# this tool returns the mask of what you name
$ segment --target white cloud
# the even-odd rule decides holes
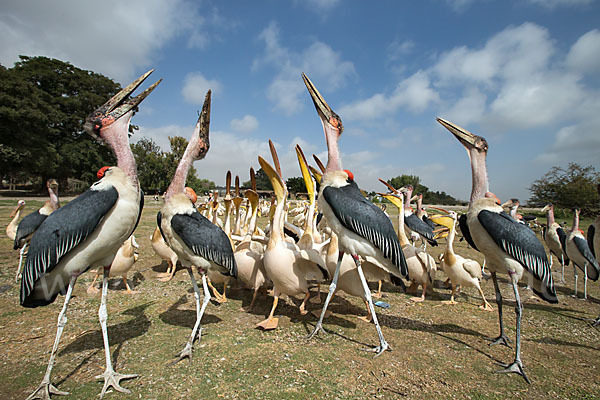
[[[202,105],[204,101],[206,93],[210,88],[212,91],[212,96],[218,95],[222,90],[222,86],[220,82],[216,80],[210,80],[206,78],[199,72],[189,73],[185,78],[182,90],[182,94],[184,98],[188,103]]]
[[[231,120],[230,125],[231,129],[238,132],[247,133],[254,131],[258,129],[259,125],[257,118],[251,115],[246,115],[240,119],[235,119]]]
[[[321,12],[328,11],[332,9],[337,6],[340,2],[340,0],[300,0],[299,3],[304,5],[308,8],[316,12]]]
[[[381,93],[376,94],[367,99],[358,101],[344,106],[340,108],[340,115],[349,120],[356,120],[373,119],[396,112],[400,108],[405,108],[414,113],[419,113],[423,111],[432,104],[439,101],[439,94],[431,87],[428,75],[425,71],[419,71],[409,77],[403,80],[399,83],[393,93],[389,96]]]
[[[7,0],[2,2],[0,13],[0,63],[10,68],[20,55],[45,56],[69,62],[78,67],[101,73],[126,85],[136,77],[138,72],[152,67],[164,46],[177,37],[188,36],[188,46],[203,48],[219,38],[212,32],[230,29],[236,25],[229,20],[225,23],[215,7],[209,12],[198,2],[187,0],[175,0],[166,2],[161,0],[105,0],[101,4],[94,2],[61,0],[28,2],[19,0]]]
[[[300,52],[291,51],[280,43],[280,36],[279,27],[275,22],[271,22],[260,34],[258,38],[265,44],[265,52],[255,59],[253,63],[253,70],[257,70],[268,66],[274,68],[277,72],[273,80],[267,89],[267,98],[273,103],[275,108],[290,116],[300,110],[306,99],[300,99],[306,90],[300,76],[303,71],[323,90],[334,90],[344,86],[347,80],[356,74],[354,66],[351,62],[343,60],[340,54],[324,43],[315,41]]]
[[[453,102],[449,109],[440,113],[445,118],[451,121],[461,121],[461,124],[466,126],[479,121],[486,110],[486,95],[480,91],[477,87],[467,87],[464,92],[463,96],[455,102]]]
[[[594,29],[581,36],[571,48],[566,59],[566,63],[570,69],[585,73],[596,74],[600,69],[600,32],[598,29]]]
[[[411,53],[415,46],[414,42],[410,40],[405,40],[401,41],[395,40],[388,45],[387,51],[387,55],[389,60],[394,61],[401,60],[405,56],[410,53]]]
[[[578,163],[582,165],[597,165],[600,152],[600,134],[598,134],[598,126],[600,126],[600,116],[596,115],[595,117],[577,124],[566,126],[562,128],[556,133],[553,144],[544,152],[537,157],[536,161],[549,164],[563,164],[569,161]]]

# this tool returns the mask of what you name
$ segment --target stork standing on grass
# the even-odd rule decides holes
[[[207,283],[206,273],[207,269],[214,269],[222,273],[237,277],[237,269],[230,240],[222,229],[212,223],[205,217],[198,212],[194,206],[195,200],[193,190],[186,195],[184,187],[189,170],[193,162],[204,158],[209,148],[209,135],[211,92],[210,89],[206,95],[204,104],[191,138],[182,158],[179,163],[172,181],[166,193],[165,203],[157,216],[158,225],[167,243],[177,255],[182,265],[187,268],[193,286],[196,303],[196,321],[189,339],[175,362],[179,361],[187,357],[192,358],[193,344],[197,338],[201,338],[200,322],[205,309],[210,299],[210,294]],[[200,295],[192,267],[200,268],[204,292],[202,306],[200,302]]]
[[[587,282],[588,278],[594,281],[598,280],[600,273],[600,268],[599,264],[591,250],[590,246],[579,229],[579,216],[580,212],[579,208],[574,208],[573,226],[566,239],[566,248],[567,256],[574,265],[575,288],[574,297],[577,297],[577,268],[581,269],[584,273],[584,299],[587,299]]]
[[[64,304],[58,318],[57,333],[46,372],[41,383],[28,399],[40,398],[49,399],[51,394],[69,394],[58,390],[50,383],[50,376],[61,336],[67,321],[66,312],[77,277],[88,269],[99,266],[104,266],[102,294],[99,316],[103,336],[106,359],[105,373],[96,377],[105,381],[100,397],[102,398],[110,386],[119,391],[131,393],[120,385],[120,380],[133,378],[138,375],[124,375],[115,373],[111,362],[106,323],[107,319],[106,300],[110,266],[120,246],[133,233],[141,215],[143,204],[143,196],[138,181],[135,160],[128,141],[129,123],[134,111],[144,98],[159,84],[160,80],[133,99],[128,96],[148,77],[150,70],[117,94],[88,117],[84,126],[86,131],[107,144],[116,155],[117,167],[103,167],[103,177],[84,193],[48,216],[37,229],[31,240],[21,283],[20,302],[23,307],[36,307],[51,304],[60,293],[66,293]]]
[[[18,281],[21,271],[22,262],[27,246],[30,241],[32,236],[45,219],[54,211],[60,207],[60,203],[58,195],[58,182],[54,179],[49,179],[46,184],[50,199],[46,201],[43,207],[25,216],[18,225],[16,233],[14,237],[14,250],[20,249],[20,255],[19,262],[15,278],[16,283]]]
[[[465,227],[469,233],[465,236],[469,242],[473,241],[479,251],[484,254],[494,283],[499,314],[500,334],[491,344],[508,344],[508,339],[504,333],[502,315],[502,298],[496,276],[498,272],[507,273],[515,295],[516,327],[515,360],[500,372],[510,372],[520,374],[529,384],[520,356],[520,337],[522,306],[517,283],[526,274],[531,281],[532,290],[543,299],[551,303],[558,303],[549,263],[543,246],[532,230],[516,221],[504,212],[497,197],[489,192],[486,162],[488,144],[485,138],[476,135],[444,119],[437,118],[438,122],[450,131],[466,150],[470,160],[472,173],[472,189]]]
[[[303,79],[315,106],[322,123],[328,148],[328,160],[325,172],[322,177],[318,201],[319,210],[324,214],[328,224],[339,240],[339,250],[338,262],[320,318],[314,330],[309,336],[310,338],[322,330],[322,322],[330,300],[335,290],[340,268],[344,253],[351,254],[359,274],[372,317],[378,333],[380,344],[372,350],[378,356],[389,347],[382,334],[375,312],[370,291],[364,276],[359,256],[370,256],[376,258],[388,272],[398,277],[408,277],[408,269],[400,243],[391,222],[377,206],[365,199],[349,171],[341,169],[341,163],[338,145],[338,140],[343,130],[341,119],[329,106],[306,75],[302,74]]]
[[[560,225],[555,222],[554,213],[554,208],[553,204],[548,204],[540,211],[546,212],[547,218],[547,227],[542,231],[542,235],[547,246],[550,252],[550,264],[552,267],[552,253],[556,256],[561,264],[561,282],[564,283],[564,267],[569,264],[570,260],[566,255],[566,243],[567,235]]]

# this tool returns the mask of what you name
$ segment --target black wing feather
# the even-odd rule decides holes
[[[432,230],[432,232],[435,228],[435,223],[425,215],[423,215],[422,219]]]
[[[467,218],[467,214],[462,214],[458,219],[459,227],[463,236],[466,240],[468,243],[474,250],[479,251],[472,238],[469,227],[468,228]]]
[[[560,242],[562,251],[562,255],[564,259],[564,265],[569,265],[570,261],[567,255],[566,249],[567,235],[563,229],[559,227],[556,231]]]
[[[598,280],[600,273],[600,267],[597,260],[595,258],[592,253],[589,245],[587,241],[581,237],[575,236],[573,240],[576,246],[581,254],[588,262],[587,267],[587,277],[594,281]],[[577,266],[583,270],[584,266]]]
[[[593,224],[589,226],[587,232],[587,240],[589,245],[590,251],[591,251],[593,256],[596,257],[595,250],[593,245],[594,241],[595,230],[595,226]]]
[[[114,187],[104,190],[88,190],[81,195],[49,215],[36,231],[31,240],[28,254],[23,272],[20,300],[22,305],[26,307],[34,307],[51,303],[56,296],[48,302],[42,302],[38,299],[30,299],[29,297],[37,280],[53,269],[65,255],[88,237],[95,229],[103,218],[115,204],[118,198],[118,192]]]
[[[47,215],[41,214],[38,209],[23,218],[18,225],[17,230],[15,237],[14,244],[14,250],[20,249],[23,245],[22,241],[33,233],[34,233],[47,217]]]
[[[340,223],[349,230],[366,239],[382,252],[385,257],[391,260],[394,265],[398,267],[401,276],[408,277],[408,267],[397,236],[390,220],[379,207],[364,198],[355,182],[353,181],[348,185],[338,188],[329,186],[324,188],[323,193],[324,198],[330,206]]]
[[[408,228],[417,233],[426,239],[430,245],[435,246],[439,245],[434,238],[433,229],[429,225],[419,218],[414,214],[410,214],[404,218],[405,223]]]
[[[161,234],[162,237],[166,244],[170,246],[162,229],[161,223],[162,221],[162,214],[160,210],[157,214],[157,225]]]
[[[171,222],[171,226],[173,230],[195,254],[224,268],[229,272],[227,274],[237,278],[237,269],[230,241],[224,231],[220,228],[212,223],[198,212],[195,211],[191,214],[177,214],[172,217]]]
[[[543,245],[537,238],[534,232],[526,226],[518,222],[505,212],[498,213],[487,210],[481,210],[478,215],[478,220],[497,245],[505,252],[516,260],[536,279],[541,281],[546,290],[545,293],[540,293],[534,289],[537,294],[548,302],[558,303],[549,262]]]

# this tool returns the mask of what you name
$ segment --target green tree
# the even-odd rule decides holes
[[[260,169],[255,173],[256,182],[256,186],[257,190],[272,190],[272,187],[269,179],[267,175],[262,168],[258,168]],[[249,180],[244,182],[243,181],[242,187],[245,188],[251,188],[251,181]]]
[[[294,194],[299,193],[307,193],[307,191],[305,183],[303,178],[301,177],[291,177],[286,181],[286,185],[288,189],[289,192]]]
[[[61,183],[61,188],[66,188],[66,178],[76,177],[89,183],[95,180],[96,171],[102,166],[114,164],[114,157],[108,148],[99,144],[83,131],[83,124],[86,116],[120,89],[119,85],[105,76],[81,69],[63,61],[42,57],[29,57],[21,56],[21,61],[16,63],[13,68],[0,67],[0,165],[4,174],[12,179],[17,176],[24,178],[40,177],[44,191],[46,178],[57,177]]]
[[[532,195],[528,202],[529,206],[540,207],[552,202],[556,208],[570,209],[576,206],[580,208],[583,215],[590,215],[598,212],[598,208],[599,196],[597,191],[597,187],[600,183],[600,175],[593,166],[583,167],[576,163],[569,163],[566,169],[559,167],[554,167],[541,178],[533,182],[529,189]]]
[[[390,179],[386,182],[392,186],[397,189],[405,186],[412,185],[413,187],[413,193],[417,194],[422,192],[425,198],[425,193],[429,191],[428,188],[420,184],[420,177],[413,175],[402,175]]]
[[[160,147],[153,140],[143,137],[138,142],[131,145],[132,151],[136,161],[138,172],[138,176],[141,186],[145,193],[149,194],[160,193],[164,192],[168,186],[169,182],[164,174],[166,162],[166,158],[165,154]]]

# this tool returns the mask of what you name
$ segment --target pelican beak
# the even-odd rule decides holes
[[[343,128],[341,119],[331,108],[326,102],[319,92],[307,76],[302,72],[302,77],[315,106],[316,109],[320,117],[323,122],[327,121],[330,125],[338,130],[338,136],[342,134]]]
[[[302,175],[309,195],[309,201],[311,205],[314,204],[315,198],[315,190],[314,183],[310,174],[307,164],[306,159],[299,145],[296,145],[295,148]]]
[[[309,166],[309,168],[313,176],[317,182],[319,184],[320,184],[322,177],[322,172],[311,166]]]
[[[386,186],[392,193],[397,193],[400,191],[396,189],[391,185],[384,180],[380,178],[378,178],[380,182]]]
[[[152,69],[141,76],[119,92],[104,104],[95,110],[86,120],[84,125],[84,129],[93,136],[97,136],[100,129],[104,128],[113,123],[126,114],[137,107],[156,87],[163,79],[156,82],[136,97],[129,97],[154,70]]]
[[[326,168],[325,167],[325,166],[319,158],[314,154],[313,153],[313,158],[317,164],[322,174],[323,173],[324,173]],[[600,192],[600,189],[599,190]]]
[[[434,209],[442,212],[446,214],[450,214],[450,211],[446,210],[445,209],[433,206],[429,206],[426,208],[430,209]]]
[[[400,196],[393,194],[386,194],[380,193],[380,195],[388,200],[398,208],[398,210],[402,210],[403,208],[403,202],[401,196]]]
[[[278,202],[283,201],[287,196],[287,189],[283,180],[273,167],[264,159],[259,155],[258,160],[260,165],[263,170],[268,176],[272,186]]]

